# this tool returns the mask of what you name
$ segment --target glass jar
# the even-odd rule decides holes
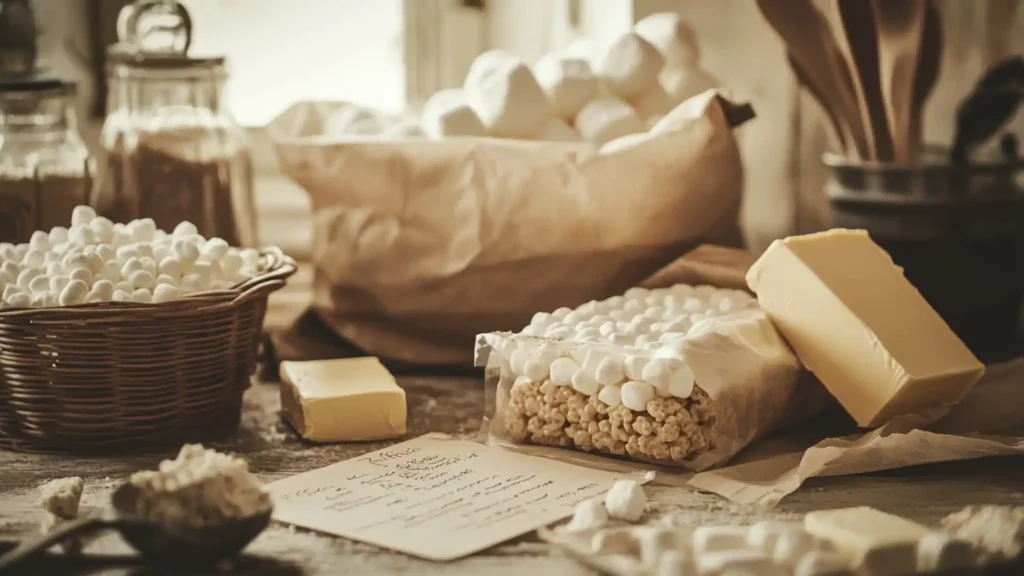
[[[50,229],[55,226],[69,226],[74,206],[89,203],[91,180],[87,149],[78,132],[73,104],[76,93],[75,83],[59,79],[27,75],[14,77],[0,77],[0,242],[22,243],[28,241],[33,231]]]
[[[257,246],[251,153],[245,132],[222,105],[222,93],[227,76],[223,58],[193,58],[183,54],[189,44],[143,51],[138,46],[114,46],[108,59],[108,114],[99,140],[103,156],[94,201],[97,212],[118,223],[148,216],[169,233],[181,221],[192,221],[205,238],[219,237],[236,246]],[[139,25],[133,17],[121,26],[136,39],[143,37],[131,27]],[[165,7],[167,3],[149,2],[142,5]],[[143,10],[139,3],[127,9]],[[179,5],[174,8],[184,14],[184,8]]]

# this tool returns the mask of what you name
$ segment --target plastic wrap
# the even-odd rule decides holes
[[[802,369],[796,357],[754,300],[745,300],[741,309],[700,318],[690,326],[684,326],[691,315],[681,306],[694,288],[681,285],[657,290],[631,289],[633,299],[655,309],[651,303],[664,301],[668,309],[659,312],[665,321],[680,320],[686,332],[651,333],[652,343],[619,345],[607,341],[614,333],[595,338],[578,332],[568,337],[532,336],[523,333],[487,333],[477,337],[476,366],[484,366],[488,403],[484,428],[493,442],[568,448],[673,467],[701,470],[724,463],[752,441],[788,420]],[[673,382],[656,388],[656,393],[641,410],[624,405],[612,406],[601,400],[601,392],[585,394],[575,385],[554,377],[550,365],[557,358],[569,358],[592,378],[599,363],[629,365],[615,384],[622,392],[639,380]],[[659,368],[640,378],[638,368],[656,362]],[[587,303],[576,310],[600,309],[607,301]],[[609,383],[616,375],[615,369],[602,373],[600,379]],[[673,297],[679,307],[673,312]]]

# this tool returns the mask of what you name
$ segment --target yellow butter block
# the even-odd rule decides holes
[[[301,362],[282,361],[280,368],[281,379],[280,392],[283,417],[305,438],[315,442],[367,441],[395,438],[406,433],[407,406],[405,392],[397,383],[393,375],[374,357],[365,357]]]
[[[985,368],[909,281],[887,252],[872,241],[866,231],[840,229],[775,241],[747,272],[747,283],[757,295],[760,305],[788,341],[804,365],[815,374],[860,426],[875,427],[903,414],[934,413],[936,418],[962,399],[983,374]]]

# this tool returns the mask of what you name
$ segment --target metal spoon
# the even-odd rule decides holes
[[[98,516],[81,518],[64,524],[46,535],[34,540],[25,542],[0,558],[0,575],[12,574],[27,562],[44,553],[51,547],[76,537],[80,537],[106,530],[116,530],[147,562],[171,564],[204,564],[236,556],[268,526],[273,508],[223,524],[199,527],[187,526],[164,526],[137,517],[134,513],[136,503],[142,492],[134,484],[124,483],[112,495],[113,516],[108,517]]]

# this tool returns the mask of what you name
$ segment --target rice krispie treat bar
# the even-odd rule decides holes
[[[782,362],[795,365],[795,361],[751,295],[742,291],[702,286],[677,285],[670,288],[651,290],[636,288],[603,301],[593,301],[576,308],[536,314],[529,326],[518,334],[491,334],[486,337],[501,368],[497,420],[510,440],[660,461],[686,462],[717,447],[716,425],[721,417],[712,398],[695,373],[693,359],[707,366],[710,354],[714,363],[730,363],[729,346],[722,345],[720,333],[753,330],[758,337],[766,330],[777,340]]]

